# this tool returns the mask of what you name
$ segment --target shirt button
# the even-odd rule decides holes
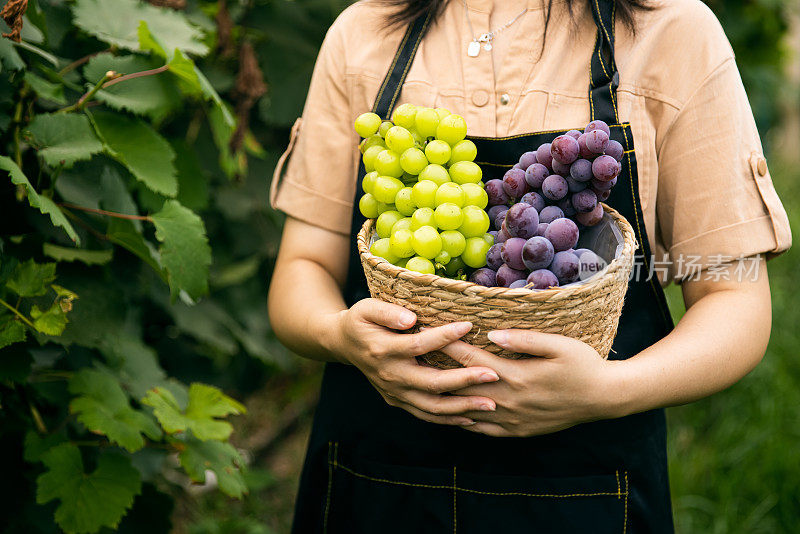
[[[767,163],[765,158],[761,157],[758,159],[757,166],[757,170],[760,176],[762,176],[766,175],[767,171]]]
[[[510,100],[510,98],[508,94],[507,93],[503,93],[500,97],[500,102],[502,105],[506,105],[509,104]]]
[[[475,106],[481,107],[487,104],[489,99],[489,95],[487,91],[483,90],[478,90],[473,93],[472,97],[472,101]]]

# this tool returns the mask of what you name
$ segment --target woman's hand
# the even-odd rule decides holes
[[[496,412],[473,412],[464,414],[477,422],[467,429],[493,436],[513,436],[522,437],[555,432],[585,422],[610,417],[609,400],[614,393],[614,372],[616,363],[602,359],[595,350],[583,342],[560,335],[523,330],[500,330],[489,333],[490,340],[505,349],[537,356],[530,359],[513,360],[502,358],[463,342],[455,342],[442,350],[464,366],[484,366],[495,370],[501,379],[496,383],[473,386],[454,392],[455,395],[484,396],[496,401]]]
[[[478,395],[449,396],[442,393],[465,389],[469,386],[497,381],[499,376],[488,366],[466,366],[460,369],[442,370],[420,365],[415,357],[444,347],[458,340],[470,330],[472,323],[460,322],[429,329],[413,334],[396,333],[396,330],[407,330],[416,323],[416,315],[400,306],[373,299],[363,299],[347,310],[334,314],[326,328],[329,350],[346,363],[351,363],[361,370],[389,405],[401,407],[418,418],[431,422],[453,425],[473,425],[474,420],[462,414],[469,412],[482,413],[495,409],[495,404],[491,399]]]

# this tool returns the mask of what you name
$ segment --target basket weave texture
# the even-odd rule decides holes
[[[621,253],[599,273],[580,284],[544,290],[512,289],[497,287],[489,288],[466,281],[450,279],[431,274],[424,274],[395,266],[369,252],[369,244],[374,228],[374,220],[367,219],[357,237],[357,245],[371,296],[382,301],[397,304],[415,313],[418,319],[414,331],[422,327],[432,327],[458,321],[471,321],[474,327],[462,339],[471,344],[503,357],[515,359],[530,356],[504,350],[489,341],[487,335],[490,330],[517,328],[560,334],[580,340],[592,346],[603,358],[607,358],[615,337],[637,245],[634,232],[628,221],[616,211],[604,204],[605,211],[614,219],[624,238]],[[437,368],[452,368],[461,366],[448,356],[438,351],[420,357],[425,362]]]

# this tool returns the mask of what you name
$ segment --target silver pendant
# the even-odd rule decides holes
[[[476,57],[479,55],[480,49],[480,44],[478,41],[474,40],[469,43],[467,50],[467,55],[470,57]]]
[[[492,44],[489,42],[488,42],[484,44],[484,50],[489,51],[492,49]]]

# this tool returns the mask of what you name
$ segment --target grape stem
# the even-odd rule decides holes
[[[107,52],[113,52],[117,47],[111,46],[109,48],[91,53],[84,56],[76,60],[69,64],[58,72],[59,76],[63,76],[69,72],[80,66],[84,64],[94,57],[100,54]]]
[[[37,330],[33,323],[23,314],[16,308],[11,305],[1,298],[0,299],[0,303],[8,309],[17,316],[17,317],[31,328]]]
[[[122,219],[133,220],[138,220],[152,222],[151,216],[129,215],[105,210],[85,207],[65,202],[63,202],[56,204],[66,208],[78,210]]]

